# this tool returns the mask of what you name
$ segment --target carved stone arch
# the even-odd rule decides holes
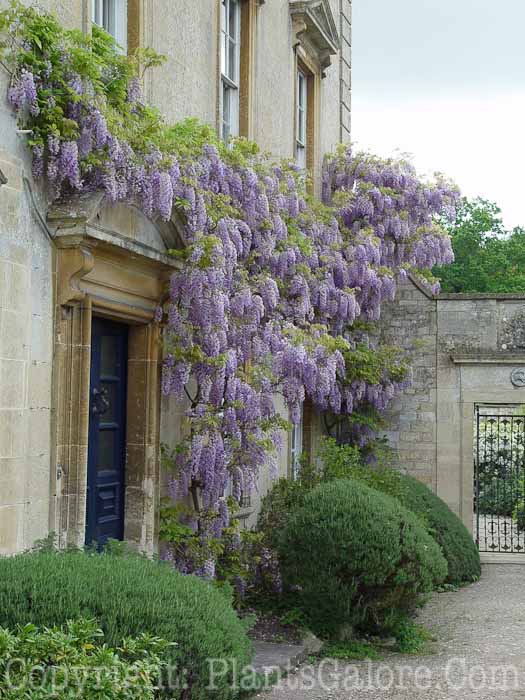
[[[172,250],[179,250],[185,247],[187,243],[185,232],[185,223],[182,216],[173,208],[171,219],[167,222],[159,217],[155,220],[155,224],[165,244],[167,251]]]

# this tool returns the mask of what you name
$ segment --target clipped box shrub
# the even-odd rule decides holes
[[[168,644],[159,639],[142,635],[138,639],[125,639],[118,650],[104,645],[103,634],[93,621],[79,620],[60,627],[39,629],[34,625],[19,626],[14,632],[0,627],[0,696],[13,700],[42,700],[47,697],[56,700],[70,700],[77,697],[86,700],[99,700],[106,697],[115,700],[154,700],[157,696],[158,682],[164,666],[163,657]]]
[[[436,540],[441,547],[448,564],[448,573],[447,582],[458,585],[475,581],[481,576],[481,566],[478,548],[471,534],[457,515],[451,511],[444,501],[437,496],[424,484],[412,477],[404,475],[400,475],[401,482],[406,486],[405,496],[401,499],[402,504],[423,518],[427,522],[429,532]]]
[[[279,539],[278,546],[285,582],[300,587],[299,601],[314,630],[324,635],[339,636],[346,628],[384,632],[392,631],[403,617],[416,606],[421,594],[428,593],[447,577],[447,565],[439,547],[414,515],[392,498],[351,479],[344,479],[322,484],[306,495],[302,505],[292,514]]]
[[[257,522],[257,530],[263,533],[267,544],[273,549],[277,548],[278,539],[292,512],[301,505],[309,489],[305,487],[301,481],[284,478],[280,478],[262,499]]]
[[[302,503],[307,493],[320,484],[330,480],[347,477],[354,466],[358,466],[361,462],[361,456],[358,448],[349,445],[338,446],[334,440],[326,439],[321,442],[320,460],[302,459],[297,479],[282,478],[276,481],[262,500],[257,522],[257,530],[264,534],[265,542],[272,548],[276,548],[279,534],[289,518],[291,512],[298,508]]]
[[[434,537],[440,546],[448,564],[447,582],[456,585],[473,582],[481,576],[481,568],[479,552],[471,534],[456,514],[452,512],[448,506],[425,485],[413,477],[404,475],[392,468],[372,468],[356,464],[355,448],[347,446],[339,446],[332,440],[325,440],[320,451],[322,475],[327,479],[333,474],[354,478],[379,491],[395,498],[405,507],[415,513],[429,533]]]
[[[137,637],[144,632],[177,644],[168,648],[166,660],[176,671],[172,673],[171,684],[179,687],[167,692],[168,697],[186,700],[230,700],[238,695],[232,687],[239,671],[252,660],[252,646],[246,634],[246,624],[239,619],[231,605],[231,595],[198,578],[177,573],[170,566],[136,555],[117,556],[69,551],[28,553],[8,558],[0,558],[0,626],[11,628],[31,622],[39,626],[63,625],[67,620],[84,618],[97,620],[109,645],[118,647],[126,637]],[[217,672],[213,688],[209,689],[210,659],[220,660],[212,668]]]
[[[377,470],[362,467],[352,469],[352,476],[371,487],[398,499],[401,504],[416,514],[427,530],[434,538],[440,546],[448,565],[448,575],[446,581],[454,585],[469,583],[479,579],[481,572],[481,566],[479,552],[471,534],[456,514],[451,511],[449,507],[424,484],[414,478],[389,469]]]

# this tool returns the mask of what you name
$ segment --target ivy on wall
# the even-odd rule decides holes
[[[437,221],[453,217],[458,197],[457,188],[440,176],[430,183],[419,179],[409,161],[379,158],[342,147],[324,160],[322,200],[307,194],[305,174],[290,160],[278,163],[260,153],[255,144],[240,139],[224,145],[211,128],[192,119],[169,125],[159,111],[143,102],[140,91],[141,71],[159,65],[163,59],[151,50],[139,50],[129,57],[120,54],[111,37],[95,25],[91,36],[63,28],[53,16],[15,2],[0,14],[1,60],[11,77],[8,98],[23,128],[30,129],[33,175],[46,186],[50,200],[80,192],[103,190],[109,200],[138,203],[146,215],[170,220],[174,209],[184,218],[185,247],[174,252],[181,264],[171,277],[169,301],[158,312],[158,321],[165,321],[164,393],[188,400],[186,438],[165,456],[172,470],[171,495],[179,505],[166,511],[164,534],[169,543],[167,554],[181,570],[213,576],[222,533],[229,527],[235,504],[255,487],[261,469],[275,467],[283,429],[289,424],[276,412],[274,394],[283,395],[292,422],[299,420],[301,403],[308,397],[319,410],[352,417],[357,441],[364,446],[373,436],[369,415],[382,412],[407,383],[407,366],[399,352],[373,343],[369,325],[379,320],[382,302],[394,299],[397,281],[410,273],[424,276],[435,287],[429,269],[452,260],[450,240]]]

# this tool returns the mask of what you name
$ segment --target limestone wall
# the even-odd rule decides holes
[[[396,302],[384,308],[382,320],[384,338],[412,352],[413,382],[412,387],[395,400],[386,416],[387,428],[385,434],[397,454],[397,466],[427,484],[461,516],[468,527],[472,527],[473,474],[473,427],[476,404],[525,404],[525,388],[513,384],[510,373],[525,366],[525,295],[441,295],[435,299],[410,281],[400,287]]]
[[[56,407],[60,398],[52,394],[60,367],[54,360],[56,349],[66,347],[69,338],[60,338],[61,318],[53,318],[55,307],[60,315],[56,292],[56,247],[45,227],[48,206],[37,183],[32,181],[30,157],[22,135],[16,135],[16,120],[6,100],[7,74],[0,70],[0,169],[8,181],[0,187],[0,556],[30,547],[36,539],[45,537],[51,529],[61,528],[66,533],[72,526],[56,498],[67,478],[60,480],[61,458],[56,435],[71,434],[58,426]],[[146,78],[146,96],[172,121],[193,115],[217,128],[218,122],[219,56],[219,0],[128,0],[141,13],[140,40],[168,57],[167,64]],[[254,68],[253,136],[263,149],[281,157],[294,156],[295,102],[295,52],[288,0],[270,0],[257,3]],[[337,54],[319,82],[316,179],[324,152],[335,146],[341,139],[340,80],[342,72]],[[91,6],[89,0],[41,0],[40,6],[54,11],[66,26],[90,31]],[[163,398],[160,440],[173,443],[179,437],[184,406]],[[71,510],[83,514],[86,483],[74,483],[75,493],[67,493],[72,502]],[[351,0],[330,0],[335,22],[339,31],[341,6],[350,16]],[[288,435],[283,435],[284,447],[279,457],[279,473],[284,476],[288,470]],[[68,405],[59,414],[75,426],[74,416],[80,406]],[[70,452],[68,459],[80,461],[78,444],[72,442],[59,448]],[[259,492],[261,496],[269,486],[268,475],[262,475]],[[346,68],[345,99],[349,103],[349,76]],[[0,10],[8,6],[10,0],[0,0]],[[99,219],[98,226],[108,225],[105,219]],[[72,358],[69,369],[74,373],[75,363]],[[345,23],[345,35],[349,35],[349,23]]]
[[[3,136],[0,148],[0,168],[8,182],[0,187],[0,555],[20,550],[33,544],[34,540],[47,534],[51,498],[50,475],[52,471],[51,446],[51,392],[53,333],[52,310],[53,252],[46,234],[35,222],[30,202],[22,178],[30,170],[22,138],[14,134],[15,123],[3,100],[0,104],[0,132]],[[5,95],[5,75],[0,73],[0,93]]]
[[[525,342],[524,338],[525,296],[500,294],[492,297],[481,295],[444,295],[437,300],[438,337],[437,350],[438,382],[437,409],[437,492],[456,512],[460,513],[468,526],[472,527],[473,465],[473,430],[475,407],[479,404],[525,404],[525,388],[513,385],[511,371],[525,366]]]
[[[400,287],[396,301],[382,309],[382,323],[385,342],[401,347],[406,351],[411,359],[412,371],[412,386],[395,400],[385,418],[388,428],[386,434],[391,445],[396,449],[399,468],[416,477],[431,487],[436,488],[436,384],[437,378],[436,355],[436,335],[437,331],[436,302],[410,281]]]
[[[215,127],[218,125],[220,61],[219,44],[220,3],[216,0],[180,0],[174,13],[172,0],[156,0],[146,14],[145,41],[168,59],[166,64],[149,75],[146,80],[147,97],[172,120],[179,120],[189,116],[195,116]],[[252,135],[262,149],[278,157],[293,157],[295,132],[295,79],[296,61],[294,51],[294,40],[288,0],[273,0],[259,4],[255,31],[253,131]],[[335,55],[320,84],[319,136],[317,146],[317,176],[325,152],[333,149],[341,140],[340,115],[340,70],[339,55]],[[338,31],[340,27],[340,0],[329,0]],[[343,0],[346,16],[351,17],[351,0]],[[345,34],[350,35],[347,22],[344,28]]]

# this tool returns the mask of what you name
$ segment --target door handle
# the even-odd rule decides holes
[[[99,388],[94,388],[92,391],[92,401],[91,412],[95,415],[102,415],[106,412],[109,407],[108,391],[106,387]]]

